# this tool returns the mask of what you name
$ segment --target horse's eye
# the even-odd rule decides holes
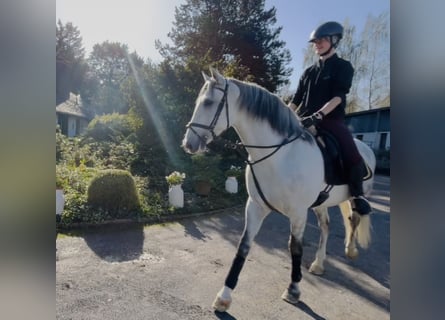
[[[209,99],[205,99],[203,103],[204,106],[207,107],[211,106],[213,103],[213,101]]]

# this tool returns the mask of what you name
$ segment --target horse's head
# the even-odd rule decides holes
[[[187,129],[182,144],[185,151],[189,153],[195,153],[204,152],[207,144],[211,142],[215,137],[219,135],[229,127],[228,97],[229,83],[217,70],[210,67],[211,77],[202,72],[205,82],[200,91],[191,120],[186,127]]]

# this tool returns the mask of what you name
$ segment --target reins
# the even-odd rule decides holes
[[[238,154],[250,168],[256,189],[257,189],[258,193],[265,204],[273,211],[283,214],[280,210],[276,209],[267,199],[264,194],[262,190],[257,177],[254,170],[253,166],[263,161],[272,156],[276,153],[284,146],[298,139],[302,135],[300,134],[290,139],[286,138],[279,144],[266,146],[256,145],[245,145],[240,142],[234,143],[229,140],[218,137],[217,140],[224,141],[224,147],[226,148],[235,150]],[[261,158],[255,161],[251,161],[238,150],[242,147],[246,149],[249,148],[267,149],[276,148],[272,152]]]

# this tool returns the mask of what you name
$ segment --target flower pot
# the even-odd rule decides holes
[[[234,194],[238,192],[238,183],[236,177],[232,176],[228,176],[225,183],[225,188],[228,193],[230,193]]]
[[[56,189],[56,215],[60,216],[62,213],[64,208],[65,200],[63,189]]]
[[[169,188],[168,196],[169,200],[169,204],[177,208],[182,208],[184,205],[184,193],[182,189],[181,185],[174,185]]]
[[[211,183],[208,181],[203,180],[199,180],[195,182],[195,192],[199,195],[204,196],[208,196],[211,190]]]

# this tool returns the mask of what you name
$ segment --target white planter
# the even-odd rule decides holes
[[[56,189],[56,215],[61,215],[63,211],[64,207],[65,199],[64,194],[62,189]]]
[[[231,176],[229,177],[228,177],[225,183],[225,188],[227,192],[232,193],[237,193],[238,191],[238,183],[236,177]]]
[[[182,208],[184,205],[184,193],[182,189],[181,185],[175,185],[170,188],[169,189],[168,196],[169,200],[169,204],[177,208]]]

